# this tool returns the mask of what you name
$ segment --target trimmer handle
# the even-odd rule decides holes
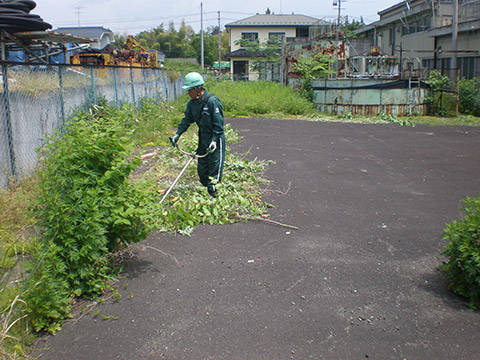
[[[177,144],[173,142],[173,137],[169,136],[169,138],[170,142],[173,147],[177,147]]]

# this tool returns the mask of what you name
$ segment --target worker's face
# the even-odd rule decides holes
[[[192,100],[193,99],[197,99],[198,95],[199,91],[200,92],[199,88],[192,88],[188,90],[188,93]]]

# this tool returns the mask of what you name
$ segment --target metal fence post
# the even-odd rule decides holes
[[[93,67],[90,68],[91,83],[91,87],[92,99],[91,98],[92,103],[95,103],[96,97],[96,92],[95,85],[94,74]]]
[[[147,97],[148,97],[148,91],[147,82],[146,69],[143,69],[142,67],[142,72],[144,83],[144,96]]]
[[[157,69],[152,69],[152,70],[154,74],[154,80],[155,92],[158,98],[161,99],[160,92],[158,84],[158,73]]]
[[[59,95],[60,97],[60,111],[62,126],[64,126],[66,122],[65,115],[65,110],[64,93],[63,74],[63,67],[59,65],[58,68],[59,83],[60,91]]]
[[[169,87],[167,76],[165,73],[162,73],[163,80],[163,84],[165,88],[165,101],[166,101],[170,100],[170,96],[171,96],[169,92],[170,88]]]
[[[12,131],[11,116],[9,99],[8,78],[8,67],[6,64],[2,64],[2,74],[3,90],[2,103],[4,116],[4,120],[7,138],[8,152],[8,157],[10,161],[10,176],[16,177],[16,164],[14,148]]]
[[[133,69],[134,68],[130,67],[130,79],[131,83],[132,99],[133,105],[136,106],[135,95],[134,82],[133,73]]]
[[[113,68],[114,86],[114,91],[115,103],[117,107],[119,106],[118,93],[117,76],[117,72],[116,68]]]

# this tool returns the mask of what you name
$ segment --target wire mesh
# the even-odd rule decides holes
[[[37,149],[44,145],[47,135],[62,127],[71,115],[80,108],[91,104],[101,97],[118,106],[124,103],[140,104],[141,99],[145,97],[157,98],[163,101],[173,100],[182,93],[183,78],[171,76],[164,69],[108,67],[97,67],[54,65],[30,65],[2,62],[0,94],[0,188],[8,186],[10,177],[19,180],[29,174],[36,168],[38,161]]]

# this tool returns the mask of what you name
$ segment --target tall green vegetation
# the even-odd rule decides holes
[[[273,82],[260,81],[252,82],[223,82],[211,81],[207,83],[207,90],[213,93],[221,99],[225,112],[229,117],[250,116],[290,117],[295,116],[304,116],[308,117],[316,112],[313,104],[292,89]]]
[[[201,44],[200,34],[195,32],[191,26],[187,26],[183,20],[180,27],[177,31],[173,22],[170,22],[166,31],[163,24],[151,30],[146,30],[141,32],[135,36],[146,49],[154,49],[163,52],[167,58],[195,58],[200,64]],[[213,62],[218,60],[218,27],[210,27],[204,33],[204,63],[209,66],[213,66]],[[228,35],[225,31],[221,33],[221,53],[223,57],[229,50]],[[122,39],[120,37],[117,46],[120,45]]]
[[[154,49],[163,52],[167,58],[173,58],[184,57],[185,50],[188,46],[189,40],[194,34],[194,30],[183,21],[178,31],[175,28],[173,21],[169,23],[167,31],[162,24],[151,30],[145,30],[136,35],[136,37],[140,42],[142,46],[148,49]]]
[[[469,80],[465,79],[460,80],[459,85],[459,112],[463,114],[477,116],[475,117],[480,117],[480,78],[474,78]]]
[[[454,292],[468,299],[470,307],[480,311],[480,197],[476,198],[468,198],[464,200],[465,205],[464,210],[465,215],[463,219],[449,223],[444,230],[444,240],[448,241],[442,254],[447,257],[447,261],[443,264],[442,268],[446,273],[450,281],[449,288]]]
[[[345,22],[345,23],[341,25],[340,31],[343,32],[343,33],[346,38],[356,38],[357,36],[355,32],[357,30],[361,28],[366,25],[365,24],[362,16],[359,20],[355,20],[355,19],[350,22],[348,18],[348,16]]]
[[[34,223],[29,215],[31,195],[34,190],[35,177],[24,179],[21,184],[11,181],[9,189],[0,189],[0,234],[0,309],[1,313],[0,330],[0,359],[16,359],[23,355],[29,339],[29,327],[26,318],[26,304],[22,299],[24,295],[24,289],[20,285],[24,277],[23,264],[25,260],[34,249],[33,241],[31,237],[34,232]]]
[[[68,313],[69,303],[73,297],[91,297],[104,291],[107,281],[115,274],[109,254],[121,247],[144,239],[150,230],[148,226],[150,211],[146,205],[147,193],[129,181],[129,175],[139,163],[138,159],[128,160],[132,148],[122,125],[109,117],[107,112],[98,113],[80,113],[69,123],[65,131],[57,133],[50,138],[42,153],[43,159],[34,212],[40,234],[35,260],[31,266],[31,274],[24,299],[28,306],[29,318],[36,330],[57,331],[58,324]]]
[[[456,100],[451,91],[452,82],[449,77],[433,70],[429,75],[428,81],[426,81],[429,86],[429,90],[427,96],[425,97],[425,101],[428,106],[428,111],[430,115],[451,116],[455,115],[456,109]]]
[[[329,76],[333,71],[329,68],[331,68],[331,64],[335,62],[329,55],[319,53],[312,56],[307,56],[300,58],[294,67],[295,71],[302,75],[303,78],[302,87],[304,95],[307,99],[312,100],[313,96],[313,92],[311,84],[312,81],[317,78],[325,78]]]

